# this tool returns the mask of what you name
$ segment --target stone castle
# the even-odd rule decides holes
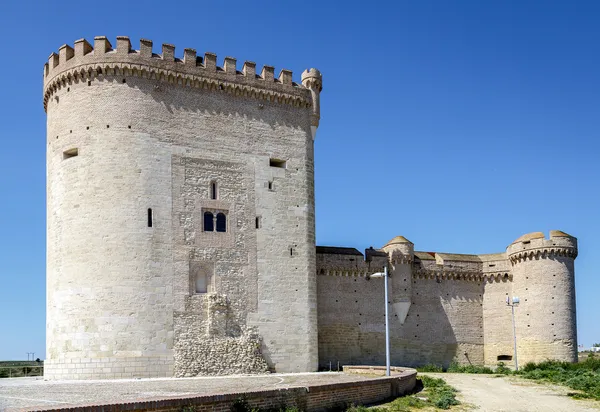
[[[226,57],[220,67],[215,54],[185,49],[182,58],[175,57],[175,46],[163,43],[161,55],[153,53],[152,41],[141,40],[139,50],[133,50],[128,37],[117,37],[116,48],[104,37],[95,37],[93,46],[83,39],[52,54],[44,69],[44,107],[47,113],[47,351],[44,376],[49,379],[75,379],[186,376],[243,373],[314,371],[339,364],[382,364],[384,360],[384,322],[383,281],[368,276],[389,266],[392,364],[409,365],[462,363],[495,365],[499,361],[511,362],[513,352],[511,313],[504,299],[516,294],[522,301],[516,312],[519,362],[548,359],[577,360],[574,279],[577,239],[563,232],[531,233],[516,240],[502,254],[464,255],[415,251],[412,243],[399,235],[380,249],[367,249],[365,255],[353,248],[315,246],[314,142],[320,118],[321,73],[313,68],[302,73],[300,84],[293,81],[292,71],[265,66],[258,72],[254,62],[245,62],[240,71],[235,58]]]

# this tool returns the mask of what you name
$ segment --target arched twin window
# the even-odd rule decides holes
[[[227,232],[227,219],[225,214],[221,212],[217,213],[216,216],[211,212],[204,212],[204,223],[203,227],[205,232],[211,232],[215,231],[215,225],[216,227],[216,232]]]

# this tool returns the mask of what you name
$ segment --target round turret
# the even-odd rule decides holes
[[[520,299],[519,307],[515,309],[516,330],[518,346],[518,357],[521,364],[552,359],[573,362],[577,360],[576,314],[574,282],[574,260],[577,255],[577,238],[560,231],[551,231],[547,240],[541,232],[530,233],[520,237],[507,248],[507,255],[512,266],[513,280],[512,294]]]
[[[390,269],[392,305],[400,323],[403,324],[411,305],[412,289],[412,263],[414,259],[414,244],[402,236],[397,236],[391,240],[382,248],[389,255]]]
[[[320,92],[322,91],[322,75],[319,70],[313,68],[309,68],[311,69],[307,69],[302,73],[301,78],[303,85],[309,89],[314,87],[316,89]]]
[[[313,109],[312,113],[311,120],[313,139],[316,137],[316,130],[319,125],[320,119],[320,93],[322,90],[322,75],[318,69],[311,68],[304,71],[301,76],[302,83],[305,87],[311,90],[313,103]]]

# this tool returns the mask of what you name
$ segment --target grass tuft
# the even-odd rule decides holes
[[[449,385],[442,379],[423,376],[420,379],[424,390],[416,394],[403,396],[398,398],[387,404],[377,407],[353,406],[346,410],[349,412],[405,412],[412,411],[416,409],[433,408],[448,410],[451,406],[461,404],[456,398],[457,390]]]
[[[453,373],[460,373],[483,374],[492,374],[495,372],[491,368],[483,366],[469,365],[459,365],[454,362],[450,364],[446,372]]]
[[[416,368],[418,372],[431,372],[440,373],[444,371],[442,367],[437,365],[432,364],[429,364],[419,367]]]

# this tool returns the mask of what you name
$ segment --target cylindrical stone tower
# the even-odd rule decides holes
[[[411,305],[412,287],[412,265],[414,258],[414,244],[402,236],[397,236],[384,245],[383,250],[389,255],[390,269],[389,267],[391,282],[391,302],[396,316],[401,324],[403,325]]]
[[[551,231],[549,240],[545,238],[542,232],[536,232],[524,235],[511,244],[507,249],[507,255],[512,265],[513,280],[512,294],[521,300],[515,310],[517,345],[519,363],[538,362],[548,359],[553,359],[571,362],[577,361],[576,310],[574,278],[574,260],[577,255],[577,238],[560,231]]]
[[[221,68],[212,52],[198,57],[194,49],[184,49],[183,58],[176,58],[174,45],[163,44],[161,54],[153,53],[151,40],[140,40],[140,50],[133,50],[128,37],[118,37],[115,49],[105,37],[96,37],[93,46],[83,39],[52,54],[44,72],[44,104],[47,114],[47,351],[44,377],[70,379],[187,376],[202,374],[258,373],[268,368],[283,372],[309,372],[317,369],[317,345],[314,200],[314,137],[319,120],[318,98],[322,85],[320,72],[311,68],[303,77],[306,87],[292,81],[292,71],[282,69],[278,78],[270,65],[257,74],[255,62],[247,62],[237,71],[235,58],[226,57]]]

